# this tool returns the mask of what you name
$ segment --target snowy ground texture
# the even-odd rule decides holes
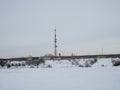
[[[11,68],[7,69],[7,68],[0,69],[0,90],[120,90],[120,66],[114,67],[112,66],[111,61],[112,60],[100,60],[90,67],[71,67],[71,65],[68,61],[57,62],[59,61],[47,61],[46,64],[48,63],[49,64],[53,66],[55,67],[49,68]],[[104,67],[101,67],[101,65],[104,65]],[[62,63],[64,62],[64,64]],[[81,62],[82,64],[82,61]],[[61,63],[63,64],[60,64]]]

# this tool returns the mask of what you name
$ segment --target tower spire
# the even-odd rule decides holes
[[[54,44],[55,44],[54,47],[55,51],[54,49],[54,55],[57,56],[57,39],[56,32],[56,28],[55,26],[55,31]]]

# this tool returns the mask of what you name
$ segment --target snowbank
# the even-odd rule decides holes
[[[0,68],[27,68],[25,67],[33,68],[37,68],[35,67],[40,68],[61,68],[76,67],[107,67],[120,66],[120,59],[118,58],[98,58],[96,59],[92,58],[90,59],[78,59],[70,60],[72,59],[66,60],[68,59],[62,60],[43,60],[41,61],[37,60],[33,61],[35,60],[28,61],[24,62],[26,61],[11,61],[6,63],[6,66],[2,67],[2,65]]]

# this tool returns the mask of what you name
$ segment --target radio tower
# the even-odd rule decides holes
[[[56,26],[55,28],[55,34],[54,45],[55,43],[54,48],[54,55],[57,56],[57,43],[56,30]]]

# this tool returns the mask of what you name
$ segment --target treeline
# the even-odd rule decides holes
[[[3,67],[11,68],[12,67],[17,67],[15,68],[19,67],[23,67],[27,66],[34,67],[36,66],[37,68],[40,64],[44,64],[45,62],[45,60],[43,59],[38,59],[34,60],[30,59],[32,60],[20,61],[12,61],[6,60],[8,61],[4,60],[0,60],[0,67],[4,68]]]

